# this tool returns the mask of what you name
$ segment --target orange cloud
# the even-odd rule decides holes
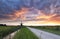
[[[38,12],[40,15],[35,18],[39,19],[44,18],[45,19],[49,19],[56,15],[57,14],[50,14],[46,15],[44,12],[38,11]]]
[[[36,16],[36,18],[35,18],[37,21],[34,22],[35,24],[60,24],[60,15],[57,14],[57,13],[50,13],[50,14],[46,15],[44,11],[41,10],[38,10],[38,13],[37,14],[40,14]],[[28,8],[22,8],[21,10],[18,11],[15,11],[15,13],[13,15],[8,15],[11,17],[10,19],[12,19],[12,20],[17,20],[17,19],[20,19],[21,20],[22,19],[22,20],[29,20],[23,15],[26,14],[27,12],[29,12],[29,9]],[[31,23],[33,24],[33,22],[32,21],[30,22]],[[38,21],[37,19],[39,19]],[[32,19],[31,20],[32,20]],[[42,20],[41,20],[42,19]],[[35,22],[36,22],[36,23]]]
[[[23,20],[24,19],[26,18],[24,16],[22,16],[28,12],[28,9],[26,8],[22,8],[22,10],[18,11],[17,11],[13,14],[17,17],[15,18],[19,18]]]
[[[20,19],[24,20],[25,18],[26,17],[22,16],[28,12],[28,8],[22,8],[21,10],[17,11],[16,10],[14,14],[6,15],[10,17],[9,19],[16,20],[19,18]]]
[[[38,19],[46,19],[41,21],[43,22],[40,21],[37,23],[42,24],[60,24],[60,16],[57,16],[59,15],[55,13],[53,14],[54,13],[46,15],[43,11],[38,11],[38,12],[40,15],[35,18]]]

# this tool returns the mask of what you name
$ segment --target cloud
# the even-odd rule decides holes
[[[27,21],[43,21],[45,24],[46,20],[48,22],[55,22],[59,23],[60,21],[60,0],[32,0],[34,1],[30,0],[0,0],[0,20],[22,20],[20,19]]]

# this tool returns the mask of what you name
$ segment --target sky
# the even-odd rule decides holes
[[[14,25],[16,25],[20,24],[21,20],[23,24],[28,25],[60,25],[60,0],[0,0],[0,24]]]

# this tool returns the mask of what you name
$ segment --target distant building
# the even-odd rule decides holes
[[[6,24],[0,24],[0,26],[6,26]]]

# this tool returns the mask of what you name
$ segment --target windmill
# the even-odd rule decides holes
[[[31,0],[30,2],[30,6],[33,7],[34,5],[34,0]],[[21,21],[20,25],[22,28],[23,25],[23,21],[22,23],[23,19],[22,21],[22,14],[21,16]]]
[[[22,19],[21,22],[20,26],[22,27],[23,26]]]
[[[21,17],[21,21],[20,25],[22,28],[23,25],[22,20],[23,22],[22,18],[22,14]]]

